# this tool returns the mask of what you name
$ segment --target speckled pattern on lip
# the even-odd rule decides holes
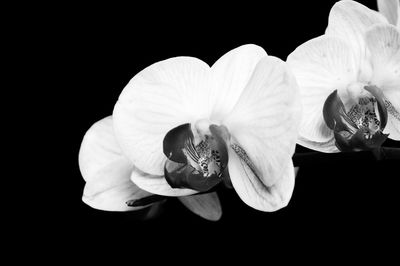
[[[224,171],[227,166],[228,158],[225,141],[220,137],[214,134],[207,129],[207,133],[203,132],[198,132],[195,127],[192,128],[191,124],[184,124],[173,129],[167,133],[164,139],[164,153],[168,158],[165,164],[165,175],[166,179],[171,186],[175,188],[190,188],[199,191],[207,191],[222,181]]]
[[[365,86],[365,90],[372,94],[367,97],[361,97],[352,105],[347,112],[346,109],[336,90],[329,96],[325,102],[323,110],[324,119],[328,127],[334,131],[335,143],[338,149],[342,151],[353,151],[368,150],[376,148],[382,145],[387,138],[389,134],[382,134],[387,122],[388,113],[383,100],[379,93],[379,89],[375,86]]]

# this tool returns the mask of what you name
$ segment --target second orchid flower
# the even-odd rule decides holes
[[[299,133],[299,143],[306,147],[324,152],[371,150],[378,148],[388,137],[400,141],[400,31],[388,22],[384,16],[354,1],[344,0],[335,4],[331,10],[329,17],[329,24],[325,34],[301,45],[288,57],[287,61],[298,81],[304,113]]]

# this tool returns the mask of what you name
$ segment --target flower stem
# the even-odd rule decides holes
[[[147,197],[127,201],[126,204],[130,207],[136,207],[149,205],[154,203],[159,202],[167,198],[166,196],[158,195],[154,194]]]
[[[328,163],[340,161],[370,161],[393,160],[400,160],[400,148],[386,147],[380,147],[380,148],[373,150],[368,151],[352,152],[327,153],[317,152],[316,151],[310,152],[305,152],[295,153],[292,158],[293,160],[294,166],[299,166],[316,165],[320,163]],[[126,203],[129,206],[133,207],[144,206],[159,202],[169,198],[168,196],[154,195],[153,195],[139,199],[131,200]],[[223,183],[222,183],[206,191],[197,193],[195,195],[210,193],[218,190],[218,188],[223,186]]]
[[[369,161],[392,160],[400,160],[400,148],[385,147],[381,147],[378,149],[368,151],[352,152],[328,153],[315,152],[295,153],[293,156],[293,160],[294,166],[315,165],[319,163],[323,163],[339,161],[347,161],[351,160],[356,161]]]

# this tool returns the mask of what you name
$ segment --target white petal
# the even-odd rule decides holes
[[[269,56],[263,58],[258,64],[249,82],[231,113],[223,122],[231,134],[231,138],[227,141],[230,146],[229,153],[229,171],[233,185],[243,200],[252,207],[268,211],[281,207],[284,201],[270,195],[266,187],[273,187],[281,182],[283,172],[287,171],[287,166],[294,151],[297,134],[297,128],[301,111],[298,99],[297,86],[294,78],[283,61],[277,58]],[[232,148],[238,150],[243,149],[257,170],[257,176],[248,172],[244,165]],[[254,201],[259,196],[264,200]],[[291,175],[293,178],[293,167]],[[267,193],[264,198],[263,193]]]
[[[303,107],[303,114],[299,133],[301,137],[312,142],[326,142],[332,139],[333,133],[326,125],[323,116],[323,106],[327,98],[335,89],[339,90],[346,87],[357,80],[357,70],[352,51],[347,44],[338,38],[325,36],[321,36],[308,41],[300,46],[288,56],[287,62],[295,76],[300,89],[301,100]]]
[[[300,136],[299,135],[297,142],[299,144],[304,147],[321,152],[327,153],[331,153],[340,152],[337,148],[335,144],[335,139],[333,135],[328,141],[324,142],[319,142],[311,141]]]
[[[395,140],[400,141],[400,122],[394,117],[390,115],[389,115],[387,124],[385,128],[384,133],[389,133],[389,138]]]
[[[361,67],[367,63],[368,55],[365,45],[364,35],[367,29],[373,25],[379,23],[388,23],[385,17],[377,12],[366,7],[355,1],[344,0],[336,3],[332,8],[329,15],[329,23],[326,32],[327,35],[339,37],[350,44],[354,51],[357,59],[357,63]]]
[[[179,197],[179,199],[189,210],[205,219],[213,221],[217,221],[221,218],[222,214],[222,210],[220,202],[218,196],[216,192],[211,192],[213,193],[202,194],[183,197]]]
[[[383,91],[385,100],[384,98],[386,108],[388,112],[388,121],[387,125],[385,129],[385,133],[390,133],[390,134],[389,138],[393,139],[398,140],[400,139],[400,87],[397,89]]]
[[[388,87],[383,87],[382,91],[384,96],[384,100],[386,101],[386,107],[390,116],[393,116],[393,118],[397,118],[398,123],[400,123],[400,84],[396,87],[394,86],[390,88]]]
[[[397,25],[399,12],[400,7],[399,2],[399,0],[377,0],[378,8],[378,9],[387,19],[391,24],[396,25]]]
[[[400,87],[397,87],[397,89],[393,88],[392,90],[387,90],[383,91],[385,97],[386,103],[386,108],[388,111],[388,121],[384,131],[384,133],[389,133],[389,138],[395,140],[400,140]]]
[[[374,74],[371,83],[381,88],[386,100],[390,102],[390,106],[387,109],[389,114],[387,126],[383,132],[391,134],[388,137],[396,140],[400,140],[400,32],[395,26],[384,24],[380,24],[372,27],[366,32],[366,42],[371,53],[374,70]]]
[[[162,142],[167,132],[179,125],[209,116],[211,109],[208,100],[209,81],[210,69],[208,65],[199,59],[188,57],[176,57],[153,64],[136,75],[123,90],[115,106],[113,115],[116,137],[124,152],[138,168],[147,173],[158,175],[162,175],[164,170],[163,160],[165,156],[162,149]]]
[[[395,26],[388,24],[380,24],[372,27],[366,32],[366,43],[371,53],[371,57],[373,64],[374,75],[373,76],[371,82],[379,87],[384,91],[389,90],[400,90],[400,32]]]
[[[240,198],[248,205],[256,209],[269,212],[277,210],[286,206],[290,200],[293,192],[295,179],[295,170],[291,160],[288,161],[286,166],[283,168],[284,170],[278,180],[274,185],[268,186],[249,169],[246,164],[244,164],[232,149],[229,149],[229,171],[232,183]]]
[[[131,181],[135,183],[139,187],[142,189],[155,194],[167,196],[182,196],[191,195],[197,193],[197,191],[189,189],[184,189],[172,188],[167,182],[163,175],[153,175],[147,174],[135,167],[135,171],[131,174]]]
[[[231,111],[249,80],[259,60],[268,54],[262,48],[256,45],[248,44],[249,45],[244,45],[230,51],[220,58],[212,67],[212,76],[214,88],[210,96],[213,102],[212,120],[220,120],[224,117]]]
[[[294,167],[294,175],[296,179],[299,169],[299,167]]]
[[[82,142],[79,154],[79,164],[82,175],[86,182],[82,199],[87,204],[93,208],[110,211],[126,211],[139,209],[144,207],[129,207],[125,204],[128,200],[137,199],[151,195],[151,194],[138,188],[135,184],[130,181],[130,177],[133,169],[133,165],[127,158],[122,155],[114,136],[111,117],[107,117],[97,122],[87,131]]]

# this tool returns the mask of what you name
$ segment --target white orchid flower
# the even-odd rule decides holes
[[[167,196],[186,196],[208,191],[222,180],[230,181],[242,200],[258,210],[273,211],[286,206],[292,196],[295,174],[291,158],[296,144],[298,123],[301,107],[297,100],[297,86],[296,81],[284,62],[276,57],[268,56],[262,48],[255,45],[245,45],[228,52],[211,67],[199,59],[190,57],[176,57],[153,64],[136,75],[123,90],[114,109],[111,126],[98,128],[98,144],[94,145],[93,151],[87,151],[83,142],[80,154],[80,165],[86,184],[83,200],[96,208],[112,210],[132,210],[124,203],[144,197],[149,193]],[[110,131],[101,136],[103,130]]]
[[[379,11],[386,17],[389,22],[390,23],[400,28],[400,21],[399,17],[400,11],[400,1],[398,0],[377,0],[378,8]]]
[[[79,164],[82,175],[86,182],[82,199],[86,204],[96,209],[111,211],[134,211],[149,207],[156,203],[163,198],[145,191],[136,186],[131,180],[131,175],[146,175],[140,171],[122,154],[114,135],[112,121],[112,117],[107,117],[95,123],[89,130],[88,130],[83,139],[79,155]],[[215,221],[221,219],[222,211],[219,199],[215,191],[211,193],[181,197],[179,199],[187,208],[196,214],[208,220]]]
[[[347,0],[337,2],[332,8],[329,15],[329,23],[324,35],[308,41],[300,46],[288,56],[287,61],[295,76],[299,85],[303,110],[303,118],[300,126],[298,143],[306,147],[323,152],[354,151],[373,149],[379,147],[388,137],[395,140],[400,140],[400,38],[399,30],[388,22],[384,16],[356,2]]]

